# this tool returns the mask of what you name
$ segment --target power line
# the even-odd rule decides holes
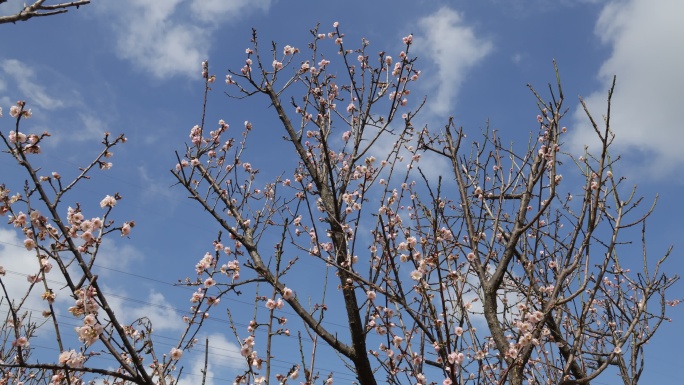
[[[190,286],[176,284],[161,280],[129,272],[96,264],[92,266],[102,269],[112,271],[117,273],[131,276],[137,278],[171,287],[194,292],[196,290]],[[107,295],[119,298],[133,301],[138,303],[145,304],[159,308],[169,310],[174,310],[179,312],[182,314],[191,314],[188,311],[149,302],[137,299],[130,298],[110,293]],[[227,297],[225,300],[245,305],[254,306],[254,302],[250,302],[231,297]],[[328,320],[324,320],[320,323],[328,325],[335,326],[345,329],[348,325],[336,323]],[[26,248],[22,245],[19,245],[3,241],[0,241],[0,243],[16,247],[22,249]],[[290,316],[298,317],[298,314],[285,310],[280,310],[284,314]],[[7,270],[8,273],[24,276],[28,278],[28,274]],[[59,285],[64,285],[67,283],[53,280],[49,280],[47,281]]]
[[[61,335],[69,337],[74,341],[78,339],[78,335],[75,332],[74,328],[83,325],[80,323],[73,323],[67,321],[80,321],[80,319],[72,316],[64,315],[56,315],[56,317],[68,320],[59,322],[60,326],[72,327],[61,330]],[[212,356],[223,357],[234,361],[246,359],[241,355],[230,349],[210,345],[209,350],[223,352],[224,353],[216,353],[212,352]],[[154,345],[168,346],[169,348],[177,346],[177,338],[154,333]],[[289,370],[294,363],[273,357],[272,356],[271,361],[277,363],[271,365],[273,366]],[[329,373],[335,373],[340,377],[356,378],[353,375],[328,368],[324,368],[317,365],[317,370],[321,372]],[[204,354],[204,350],[208,346],[199,340],[194,346],[198,348],[189,351],[191,357]],[[32,343],[31,347],[38,347],[59,352],[58,348],[51,346],[46,346],[36,345]],[[100,356],[99,359],[115,362],[117,362],[113,357],[105,356]],[[53,329],[48,327],[47,330],[52,336],[56,337],[56,333]],[[35,312],[40,312],[36,309],[27,308],[24,310]],[[0,310],[0,314],[9,314],[10,311]],[[260,335],[266,332],[258,329]],[[158,339],[170,341],[174,342],[157,341]],[[43,328],[43,332],[47,331]]]

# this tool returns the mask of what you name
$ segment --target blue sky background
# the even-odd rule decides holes
[[[130,320],[151,313],[159,335],[174,337],[182,323],[171,308],[187,309],[190,291],[168,284],[192,275],[195,264],[210,248],[218,227],[176,186],[169,171],[176,163],[174,151],[182,151],[190,128],[200,120],[203,87],[199,62],[209,58],[210,70],[222,80],[228,68],[240,69],[253,27],[257,29],[264,47],[270,41],[306,48],[310,29],[320,22],[322,31],[330,31],[333,21],[339,21],[349,47],[365,36],[371,43],[371,52],[383,50],[395,56],[403,48],[401,38],[413,32],[423,88],[412,89],[414,99],[427,95],[429,100],[418,121],[439,128],[450,115],[474,137],[488,122],[507,139],[523,146],[536,126],[536,101],[525,85],[530,82],[542,93],[554,79],[552,58],[558,61],[569,111],[565,121],[571,133],[565,149],[580,154],[582,145],[594,140],[577,102],[577,94],[583,96],[598,119],[605,110],[606,93],[614,73],[618,78],[613,107],[613,127],[617,136],[614,151],[624,156],[616,173],[626,175],[630,184],[638,184],[640,194],[651,200],[660,193],[659,203],[648,225],[650,254],[657,258],[672,244],[675,248],[668,266],[668,274],[684,274],[682,231],[683,205],[681,201],[684,131],[681,122],[684,57],[683,1],[677,0],[598,0],[364,1],[324,2],[250,0],[94,0],[91,4],[69,14],[0,27],[0,104],[6,112],[16,100],[27,100],[35,116],[24,123],[23,131],[41,132],[47,128],[53,135],[40,158],[46,171],[59,171],[65,178],[95,155],[103,132],[124,133],[130,141],[115,149],[114,169],[96,175],[68,198],[65,207],[78,201],[95,212],[103,196],[118,191],[126,198],[118,204],[114,219],[137,221],[130,239],[117,239],[107,244],[99,263],[109,291],[116,293]],[[237,128],[247,119],[272,136],[259,134],[259,144],[252,140],[249,149],[266,176],[293,171],[283,165],[287,153],[274,115],[264,100],[237,101],[221,96],[226,86],[219,81],[209,107],[209,123],[222,118]],[[684,376],[677,368],[684,339],[684,311],[678,307],[670,310],[673,322],[664,326],[648,347],[644,383],[684,383]],[[221,315],[206,330],[218,348],[212,370],[215,385],[230,382],[236,349]],[[20,239],[8,226],[0,229],[0,263],[10,271],[22,272]],[[13,181],[17,190],[22,180],[8,155],[0,157],[2,182]],[[23,1],[0,5],[0,15],[16,11]],[[236,309],[250,310],[248,298],[227,302]],[[681,283],[671,292],[672,299],[684,297]],[[619,383],[609,375],[598,379],[597,384]],[[0,120],[1,130],[9,130],[7,118]],[[192,356],[185,365],[195,365]]]

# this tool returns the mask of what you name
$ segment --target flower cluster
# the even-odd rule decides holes
[[[16,145],[20,150],[26,154],[41,154],[41,149],[39,143],[44,137],[50,136],[50,134],[46,132],[40,135],[34,134],[27,134],[14,130],[9,132],[7,139],[10,144]],[[19,119],[23,118],[26,119],[31,118],[32,114],[31,109],[25,109],[25,101],[18,101],[16,104],[10,107],[10,116]],[[2,116],[2,112],[0,108],[0,116]]]
[[[71,368],[82,368],[86,358],[83,354],[72,349],[73,350],[67,351],[63,351],[59,356],[58,360],[59,364],[64,365]],[[55,379],[53,376],[52,382],[56,384],[57,383],[61,382],[61,379]]]
[[[89,314],[84,317],[83,325],[75,328],[78,335],[80,341],[84,342],[86,346],[90,346],[98,339],[100,335],[103,331],[103,327],[97,320],[93,314]]]
[[[76,298],[75,305],[68,308],[68,310],[72,315],[77,317],[83,315],[97,315],[100,308],[96,300],[97,292],[95,288],[91,286],[86,287],[88,288],[78,290],[73,294]]]

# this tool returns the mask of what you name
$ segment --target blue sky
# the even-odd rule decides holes
[[[660,195],[656,211],[648,225],[651,256],[661,255],[671,243],[675,248],[667,269],[676,275],[684,273],[681,217],[684,213],[681,201],[684,131],[681,122],[684,57],[684,25],[679,19],[684,13],[684,2],[677,0],[557,0],[369,1],[319,2],[255,0],[94,0],[91,4],[69,14],[0,27],[0,104],[6,112],[16,100],[27,100],[35,116],[25,124],[33,131],[49,130],[54,136],[44,146],[43,166],[71,176],[96,153],[102,132],[124,133],[130,141],[116,150],[113,169],[96,175],[68,199],[94,208],[105,195],[118,191],[126,198],[117,206],[116,219],[137,221],[132,237],[108,243],[99,264],[111,290],[121,296],[119,306],[131,315],[153,314],[160,336],[173,336],[181,324],[170,308],[187,308],[189,291],[167,285],[193,274],[193,266],[210,247],[218,229],[176,185],[169,171],[176,163],[174,151],[182,151],[190,128],[200,120],[203,87],[199,63],[208,58],[212,72],[222,79],[228,68],[240,69],[253,27],[257,29],[263,46],[270,41],[305,48],[310,30],[319,22],[325,32],[338,20],[350,43],[367,37],[373,49],[396,54],[402,49],[401,37],[413,33],[423,82],[413,93],[429,97],[421,118],[432,127],[440,127],[450,115],[469,133],[477,134],[487,121],[507,139],[523,145],[535,127],[536,105],[525,84],[530,83],[542,92],[554,78],[552,58],[558,61],[569,111],[565,121],[571,132],[566,149],[580,153],[582,146],[593,138],[576,98],[581,94],[597,117],[604,113],[606,96],[613,75],[618,75],[613,107],[614,149],[623,156],[619,170],[648,200]],[[209,122],[222,118],[237,128],[247,119],[275,135],[264,139],[259,148],[251,144],[266,176],[284,173],[278,149],[284,145],[265,101],[238,102],[215,92],[209,107]],[[678,307],[669,312],[675,321],[664,326],[648,348],[645,382],[683,383],[684,375],[674,370],[684,338],[684,312]],[[0,229],[0,264],[23,272],[19,259],[21,239],[6,227]],[[218,321],[206,330],[221,349],[223,369],[213,368],[216,375],[224,375],[234,349],[225,324]],[[0,157],[3,181],[20,179],[8,156]],[[9,14],[24,2],[11,1],[0,6],[0,14]],[[618,383],[609,376],[601,378],[596,384]],[[683,298],[681,284],[670,295]],[[248,310],[248,304],[237,302],[230,305]],[[217,81],[215,88],[222,93],[226,86]]]

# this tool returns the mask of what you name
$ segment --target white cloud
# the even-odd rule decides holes
[[[38,261],[35,252],[26,250],[23,245],[24,238],[20,236],[21,232],[8,229],[0,228],[0,265],[8,272],[4,277],[0,277],[7,288],[10,299],[17,301],[24,297],[30,285],[27,279],[29,275],[39,273]],[[126,269],[130,263],[141,260],[145,256],[132,246],[126,244],[120,245],[106,239],[100,247],[95,268],[99,276],[107,276],[107,283],[112,274],[107,268]],[[66,287],[65,279],[54,261],[52,261],[53,269],[47,276],[51,289],[57,293],[58,310],[66,310],[66,306],[71,306],[73,301]],[[182,323],[173,310],[167,309],[163,306],[148,313],[161,323],[159,328],[181,327]],[[41,282],[33,288],[23,307],[26,310],[42,311],[48,308],[46,302],[41,298],[43,287]],[[145,307],[126,311],[127,321],[132,321],[149,311]],[[152,292],[148,297],[148,302],[156,304],[167,305],[163,295]],[[72,274],[72,280],[76,280],[83,275],[77,265],[73,264],[69,269]],[[119,309],[123,309],[123,300],[117,297],[113,297],[115,302],[119,304]],[[106,290],[107,294],[122,291]],[[100,271],[96,267],[106,267]],[[118,310],[117,314],[122,314],[122,310]]]
[[[98,251],[96,263],[98,267],[103,267],[107,269],[127,270],[133,263],[143,261],[145,257],[143,253],[130,244],[125,241],[114,241],[110,238],[103,238],[103,240]],[[101,273],[97,274],[107,274],[106,270]],[[112,234],[115,238],[119,236],[116,234]]]
[[[180,380],[178,385],[190,385],[198,383],[198,379],[202,379],[202,372],[204,369],[204,354],[200,351],[204,349],[203,343],[208,339],[209,345],[206,385],[214,385],[214,378],[226,378],[229,374],[226,369],[246,369],[245,359],[241,356],[240,347],[236,344],[228,341],[224,334],[215,333],[204,337],[198,337],[200,344],[193,349],[194,354],[192,359],[189,364],[190,368]]]
[[[270,7],[271,0],[250,1],[246,0],[229,1],[217,0],[192,0],[189,4],[180,0],[153,1],[143,0],[125,0],[110,6],[101,8],[101,14],[113,28],[116,41],[116,55],[130,62],[135,66],[157,78],[164,78],[177,75],[194,76],[199,74],[201,62],[208,58],[209,44],[209,37],[227,20],[255,9],[266,10]]]
[[[106,122],[91,113],[78,113],[78,120],[80,120],[80,125],[75,121],[70,121],[66,124],[60,124],[58,120],[51,120],[49,114],[34,114],[35,119],[31,128],[31,132],[42,132],[47,131],[52,135],[49,140],[42,142],[43,146],[53,149],[58,148],[64,149],[65,145],[86,141],[98,148],[96,144],[103,140],[105,131],[110,131]],[[76,106],[80,107],[82,104],[79,102]],[[30,106],[32,100],[27,100]]]
[[[512,62],[517,65],[519,65],[522,61],[524,56],[523,54],[518,52],[519,53],[515,53],[511,58]]]
[[[32,68],[18,60],[10,59],[0,62],[0,68],[5,76],[10,79],[14,80],[17,86],[18,90],[22,95],[21,97],[26,98],[30,103],[48,110],[53,110],[65,107],[67,104],[64,100],[65,98],[52,95],[46,91],[45,87],[35,82],[37,76]]]
[[[83,125],[83,130],[70,136],[68,140],[83,141],[87,140],[90,141],[102,140],[104,137],[104,133],[110,131],[106,123],[98,117],[89,113],[79,113],[79,118]]]
[[[223,0],[194,0],[191,5],[192,12],[197,18],[205,22],[225,23],[229,19],[233,17],[240,16],[244,17],[245,12],[256,9],[263,11],[269,10],[272,0],[233,0],[229,1]]]
[[[173,16],[181,0],[171,0],[160,2],[154,2],[139,0],[128,0],[109,8],[103,16],[110,18],[114,16],[114,25],[116,37],[116,52],[119,57],[132,62],[135,66],[150,72],[156,77],[160,78],[177,74],[189,74],[197,71],[200,63],[206,56],[207,47],[206,43],[206,32],[191,23],[173,20]]]
[[[146,297],[141,294],[141,290],[131,293],[115,287],[108,286],[103,289],[104,294],[111,293],[119,293],[115,296],[109,295],[107,299],[110,306],[119,318],[119,322],[126,324],[131,323],[140,318],[145,317],[150,320],[154,329],[161,331],[181,331],[185,326],[180,315],[174,309],[172,305],[163,294],[155,291],[150,291]],[[134,302],[125,299],[125,297],[134,298],[139,301]],[[133,305],[138,302],[144,302],[139,306]]]
[[[145,199],[157,201],[161,198],[165,200],[167,208],[170,209],[174,207],[178,204],[177,194],[167,186],[169,185],[168,179],[160,178],[152,176],[148,171],[148,167],[143,166],[139,166],[138,169],[140,185],[144,186],[143,195]]]
[[[0,229],[0,264],[7,272],[6,276],[0,277],[6,289],[10,300],[18,304],[26,294],[30,284],[27,279],[28,275],[39,274],[39,266],[35,251],[27,251],[23,246],[23,237],[19,237],[20,232],[1,228]],[[48,309],[47,303],[41,298],[43,291],[43,284],[38,282],[33,288],[23,305],[22,311],[40,311]],[[5,315],[7,303],[3,301],[0,308],[3,316]],[[66,298],[66,294],[57,293],[57,299],[62,299]],[[62,285],[50,285],[57,292]],[[55,265],[54,270],[58,274],[58,269]],[[36,316],[37,319],[41,319],[41,316]],[[48,275],[50,279],[56,278]],[[0,297],[5,297],[4,292]],[[60,282],[64,279],[58,279]]]
[[[454,288],[449,290],[449,298],[451,298],[451,302],[446,304],[450,312],[460,313],[464,307],[469,306],[468,314],[470,322],[474,323],[478,327],[486,327],[487,323],[484,313],[484,293],[478,277],[474,272],[470,271],[466,273],[466,280],[459,289]],[[511,323],[515,320],[520,318],[521,314],[516,305],[525,302],[525,296],[508,285],[504,284],[497,294],[497,316],[500,321]],[[462,303],[456,303],[456,290],[461,291],[461,297]],[[494,264],[488,264],[487,269],[491,274],[495,269]]]
[[[462,14],[444,6],[434,13],[419,20],[420,33],[416,35],[416,48],[437,66],[437,72],[427,77],[429,85],[436,88],[434,95],[428,102],[428,106],[433,113],[443,115],[448,114],[454,103],[467,72],[483,59],[493,48],[493,44],[487,39],[476,36],[475,30],[464,22]]]
[[[622,154],[636,154],[639,158],[633,166],[654,177],[664,176],[667,172],[684,163],[684,154],[681,150],[684,134],[680,115],[684,77],[681,73],[684,66],[684,50],[680,49],[679,37],[684,36],[684,24],[680,20],[684,12],[684,2],[677,0],[663,0],[656,2],[645,0],[612,1],[604,7],[597,22],[595,32],[612,51],[609,58],[603,63],[599,71],[600,89],[585,98],[595,120],[602,122],[601,115],[606,113],[606,97],[613,75],[617,75],[617,83],[611,110],[611,125],[616,135],[615,148]],[[571,137],[573,148],[578,151],[584,144],[596,142],[596,138],[583,111],[579,108],[574,113],[576,132]]]

